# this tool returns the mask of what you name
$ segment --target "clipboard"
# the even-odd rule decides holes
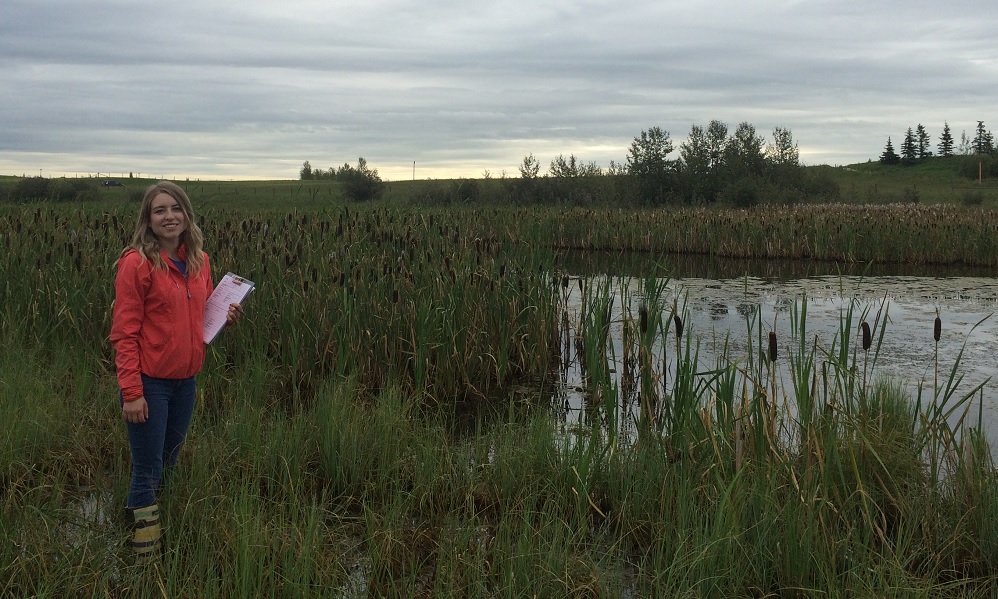
[[[255,286],[253,282],[232,273],[228,272],[215,287],[205,306],[203,337],[205,343],[210,344],[226,324],[226,319],[230,304],[237,303],[241,304],[246,297],[254,290]]]

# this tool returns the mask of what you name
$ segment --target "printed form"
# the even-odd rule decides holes
[[[226,319],[230,304],[241,304],[246,297],[254,290],[254,283],[229,272],[220,281],[207,301],[204,318],[204,329],[203,334],[205,344],[211,343],[226,323]]]

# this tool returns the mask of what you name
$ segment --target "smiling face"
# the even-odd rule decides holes
[[[162,192],[154,197],[150,205],[150,227],[164,248],[169,248],[173,249],[179,246],[180,235],[186,230],[186,220],[184,211],[179,201],[168,193]]]

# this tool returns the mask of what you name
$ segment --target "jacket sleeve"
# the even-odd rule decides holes
[[[117,377],[124,401],[133,401],[143,396],[139,339],[144,316],[147,284],[143,281],[141,259],[137,253],[128,253],[119,260],[115,284],[115,293],[110,340],[115,350],[115,360]]]

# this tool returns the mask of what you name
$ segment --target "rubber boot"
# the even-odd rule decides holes
[[[137,563],[152,563],[159,560],[160,555],[160,548],[162,532],[159,515],[159,509],[157,504],[144,507],[131,509],[133,535],[131,544]]]

